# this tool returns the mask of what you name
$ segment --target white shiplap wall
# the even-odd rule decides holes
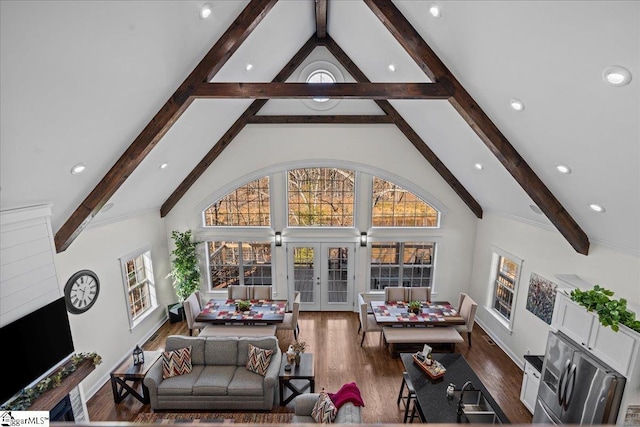
[[[12,322],[61,297],[62,292],[58,283],[54,260],[55,249],[50,221],[51,211],[51,205],[40,205],[30,207],[0,211],[0,327]]]

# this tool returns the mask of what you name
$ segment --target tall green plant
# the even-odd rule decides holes
[[[620,323],[640,333],[640,321],[635,319],[635,314],[627,309],[627,303],[626,299],[622,298],[618,300],[610,298],[614,295],[614,291],[595,285],[593,289],[585,291],[579,289],[575,289],[570,292],[571,299],[584,307],[589,311],[596,312],[598,315],[600,323],[604,326],[610,326],[614,331],[618,331]]]
[[[197,256],[196,247],[199,242],[192,241],[192,230],[182,232],[174,230],[171,235],[175,244],[175,248],[171,253],[173,256],[172,265],[172,269],[168,276],[173,279],[173,285],[180,303],[182,302],[194,292],[198,290],[200,285],[200,274]]]

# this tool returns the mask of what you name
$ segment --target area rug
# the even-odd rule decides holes
[[[218,413],[214,412],[206,413],[167,413],[157,412],[155,413],[143,413],[138,415],[134,422],[135,423],[176,424],[177,423],[236,423],[245,424],[249,423],[268,424],[280,424],[291,423],[293,418],[293,413]]]

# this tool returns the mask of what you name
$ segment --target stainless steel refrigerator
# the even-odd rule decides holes
[[[598,360],[569,338],[559,332],[549,332],[538,395],[533,416],[532,423],[549,424],[615,424],[619,409],[626,380],[624,377]]]

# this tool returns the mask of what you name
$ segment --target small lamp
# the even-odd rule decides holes
[[[138,346],[140,345],[136,345],[135,349],[133,351],[133,361],[134,365],[140,365],[144,363],[144,354],[143,350]]]
[[[275,246],[282,246],[282,236],[281,232],[276,232],[275,235]]]
[[[366,247],[368,242],[368,237],[366,232],[362,232],[360,236],[360,246],[362,247]]]

